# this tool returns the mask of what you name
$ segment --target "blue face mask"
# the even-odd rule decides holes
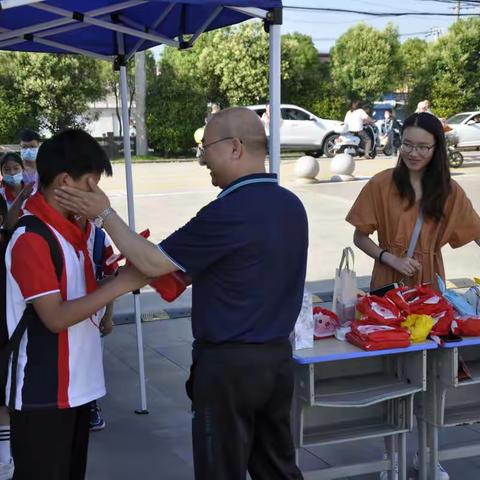
[[[34,147],[30,148],[21,148],[20,153],[22,160],[27,161],[33,162],[37,160],[36,159],[38,151],[38,147]]]
[[[15,175],[4,175],[3,177],[3,181],[9,185],[13,186],[20,185],[23,180],[23,173],[21,172]]]

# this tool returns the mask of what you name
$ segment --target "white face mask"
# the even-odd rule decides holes
[[[38,151],[38,147],[33,147],[29,148],[21,148],[20,153],[22,160],[29,162],[33,162],[37,160],[36,159]]]

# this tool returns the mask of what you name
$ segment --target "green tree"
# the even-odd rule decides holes
[[[193,131],[203,125],[208,101],[219,103],[223,107],[254,104],[267,102],[269,90],[268,36],[264,31],[261,23],[253,22],[234,27],[218,30],[201,36],[192,49],[185,51],[166,49],[160,61],[160,71],[155,84],[150,90],[147,105],[149,131],[148,138],[156,150],[173,152],[193,146]],[[282,101],[298,104],[317,113],[319,96],[325,93],[328,80],[328,72],[325,66],[320,63],[317,51],[310,37],[296,33],[282,36]],[[169,112],[183,110],[182,104],[186,104],[191,114],[185,118],[180,114],[185,122],[181,125],[177,115],[173,115]],[[161,111],[157,105],[161,97],[163,107]],[[176,128],[182,129],[183,134],[172,132]],[[186,91],[186,97],[180,96]],[[193,104],[201,101],[200,105]]]
[[[369,26],[364,23],[360,23],[350,29],[337,40],[331,54],[332,59],[331,74],[336,87],[343,96],[350,99],[354,98],[371,101],[381,98],[384,93],[390,90],[395,86],[399,71],[400,63],[398,31],[392,24],[388,25],[385,30],[381,31]]]
[[[463,110],[477,110],[480,106],[480,80],[479,76],[480,66],[480,18],[468,18],[470,19],[456,21],[449,29],[448,33],[433,44],[430,61],[432,75],[431,80],[431,100],[435,114],[446,117]]]
[[[100,72],[102,83],[105,87],[105,94],[113,94],[115,100],[116,114],[120,129],[120,137],[123,134],[120,91],[120,78],[119,71],[114,70],[111,63],[103,61],[97,61]],[[131,119],[131,110],[135,94],[135,70],[133,57],[129,62],[127,68],[128,111]],[[151,51],[145,51],[145,63],[147,83],[147,88],[152,85],[155,80],[156,72],[156,66],[154,57]]]
[[[397,87],[397,89],[406,93],[408,100],[408,110],[414,111],[418,102],[423,99],[429,98],[430,94],[431,75],[430,48],[431,44],[419,38],[410,38],[401,44],[400,51],[401,73]]]
[[[14,86],[16,96],[20,104],[28,106],[30,118],[34,119],[37,124],[53,133],[67,127],[84,127],[91,119],[87,113],[89,102],[97,100],[103,96],[105,92],[97,62],[91,58],[69,55],[13,53],[8,54],[11,62],[11,67],[9,71],[10,80]]]

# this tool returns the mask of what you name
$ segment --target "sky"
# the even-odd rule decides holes
[[[363,21],[376,28],[383,29],[390,20],[398,27],[402,40],[413,37],[432,39],[431,30],[438,27],[444,34],[450,25],[456,20],[455,16],[451,17],[432,16],[428,17],[417,16],[393,17],[376,17],[347,13],[333,13],[291,10],[284,7],[284,17],[283,33],[298,32],[312,36],[317,49],[321,52],[328,52],[338,37],[358,22]],[[392,1],[370,0],[283,0],[283,7],[292,6],[350,9],[372,12],[438,12],[454,14],[453,8],[457,2],[413,0]],[[468,2],[460,2],[462,14],[480,14],[480,6],[473,8],[468,8]]]
[[[333,47],[336,39],[356,24],[362,21],[376,28],[383,29],[391,21],[397,26],[402,40],[415,37],[433,41],[432,29],[437,31],[441,34],[447,32],[448,28],[456,19],[454,9],[457,2],[446,0],[404,0],[400,2],[389,0],[283,0],[284,7],[282,33],[300,32],[311,36],[319,52],[326,53]],[[399,17],[392,16],[384,17],[374,17],[364,14],[342,13],[338,12],[302,11],[289,9],[288,7],[313,7],[347,9],[370,12],[412,12],[412,15]],[[480,4],[476,7],[471,7],[472,2],[461,1],[461,14],[480,14]],[[417,12],[436,12],[453,14],[449,17],[413,15]],[[157,58],[161,53],[163,46],[152,49]]]

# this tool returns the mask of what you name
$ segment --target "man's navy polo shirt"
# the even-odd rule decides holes
[[[275,174],[255,174],[240,178],[224,189],[215,200],[201,209],[193,219],[162,242],[159,247],[177,266],[192,277],[192,323],[193,335],[196,340],[211,342],[263,342],[287,338],[292,330],[301,307],[305,279],[308,242],[308,227],[305,209],[299,199],[291,192],[279,186]]]

